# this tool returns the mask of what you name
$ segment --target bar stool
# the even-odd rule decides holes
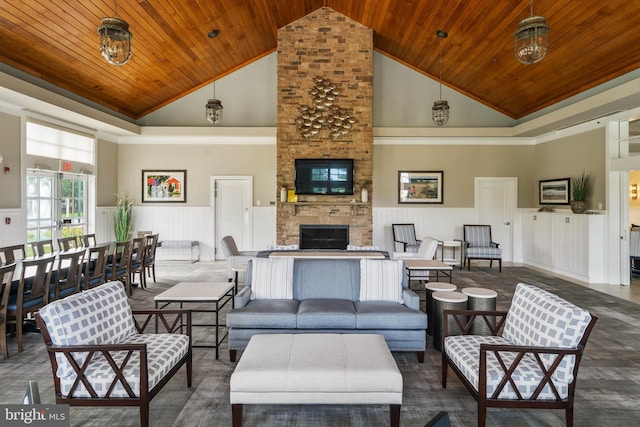
[[[427,282],[425,285],[426,292],[426,296],[425,311],[427,315],[428,321],[427,335],[433,335],[433,321],[434,305],[432,296],[433,292],[444,291],[456,291],[457,286],[447,282]]]
[[[496,310],[496,306],[497,292],[486,288],[471,287],[469,288],[463,288],[462,293],[468,296],[467,308],[470,310],[483,311],[492,311]],[[483,319],[476,317],[470,331],[471,335],[492,335],[491,331]],[[488,319],[493,327],[495,325],[495,317]]]
[[[438,291],[433,293],[432,296],[434,303],[434,316],[433,343],[435,349],[442,352],[443,338],[443,326],[444,322],[443,315],[443,310],[449,309],[454,310],[465,310],[467,307],[468,296],[460,292]],[[448,331],[449,335],[460,335],[461,332],[453,317],[448,318]]]

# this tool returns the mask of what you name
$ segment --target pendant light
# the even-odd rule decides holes
[[[444,126],[448,122],[449,116],[449,106],[447,101],[442,99],[442,41],[448,37],[448,32],[441,30],[437,30],[436,35],[441,39],[440,43],[439,64],[440,90],[440,95],[439,100],[435,101],[432,110],[432,119],[435,124],[439,127]]]
[[[102,19],[101,24],[97,30],[99,34],[99,50],[101,54],[107,62],[113,65],[123,65],[128,62],[132,55],[131,46],[131,41],[132,35],[129,29],[129,24],[125,21],[117,17],[117,0],[114,1],[115,8],[114,13],[114,17],[107,17]]]
[[[217,124],[221,122],[223,115],[223,107],[220,100],[216,99],[215,94],[215,78],[213,84],[213,98],[209,99],[206,105],[206,118],[209,122],[213,124]],[[215,29],[208,33],[208,38],[214,39],[218,36],[220,31]]]
[[[545,17],[533,15],[533,0],[530,0],[530,16],[519,22],[517,30],[514,35],[515,45],[515,56],[521,63],[529,65],[541,61],[547,53],[549,45],[549,36],[550,28],[547,24]]]

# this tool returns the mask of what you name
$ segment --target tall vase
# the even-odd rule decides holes
[[[280,192],[280,201],[283,203],[287,201],[287,190],[285,187],[281,187]]]
[[[366,188],[362,188],[361,191],[361,202],[363,203],[367,203],[368,201],[368,191]]]

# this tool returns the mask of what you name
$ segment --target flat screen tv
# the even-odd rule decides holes
[[[307,195],[319,194],[330,195],[352,195],[354,190],[353,177],[353,159],[295,159],[295,186],[296,194]]]

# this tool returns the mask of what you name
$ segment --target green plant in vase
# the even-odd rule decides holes
[[[572,212],[581,214],[585,213],[587,200],[591,193],[592,187],[592,179],[591,174],[583,171],[580,175],[574,176],[571,179],[571,199],[570,203]]]
[[[133,201],[127,193],[122,197],[116,194],[116,211],[114,215],[114,232],[116,241],[120,242],[129,240],[129,235],[132,229],[133,223],[133,210],[132,212]]]

